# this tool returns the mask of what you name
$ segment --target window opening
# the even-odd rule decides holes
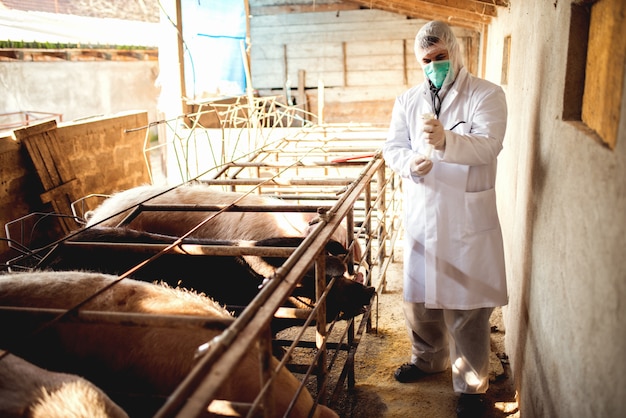
[[[623,26],[626,22],[626,4],[621,0],[599,0],[594,2],[572,3],[564,99],[563,120],[580,121],[595,133],[598,141],[613,149],[616,145],[621,109],[622,95],[626,57],[626,39],[623,35]]]
[[[501,81],[501,85],[508,85],[508,76],[510,64],[511,35],[509,35],[504,38],[502,66]]]

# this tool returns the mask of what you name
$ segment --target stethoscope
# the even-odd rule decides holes
[[[441,108],[442,101],[438,94],[440,89],[435,87],[429,82],[433,110],[436,118],[439,119],[439,115]],[[447,130],[451,131],[461,124],[467,121],[459,121]]]

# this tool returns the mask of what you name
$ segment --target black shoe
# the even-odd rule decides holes
[[[485,409],[484,399],[482,394],[468,394],[462,393],[459,397],[456,410],[457,418],[477,418],[482,417]]]
[[[427,374],[416,366],[415,364],[409,363],[405,363],[398,368],[394,373],[394,376],[396,380],[402,383],[412,382],[418,380]]]

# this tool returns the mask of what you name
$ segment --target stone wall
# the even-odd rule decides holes
[[[76,122],[60,123],[56,130],[57,145],[66,163],[70,165],[76,176],[77,180],[71,190],[71,194],[76,200],[91,194],[108,194],[141,184],[150,182],[143,151],[146,129],[134,129],[148,126],[147,112],[127,112],[119,114]],[[34,247],[59,238],[63,235],[54,216],[44,215],[53,211],[51,205],[42,202],[43,187],[25,147],[12,137],[2,137],[0,141],[0,219],[3,228],[0,234],[0,239],[6,238],[5,224],[11,222],[11,238]],[[0,261],[4,262],[20,254],[9,248],[4,239],[0,241]],[[98,200],[85,199],[85,210],[98,203]],[[29,217],[23,222],[13,222],[18,219],[36,213],[43,214]],[[73,213],[65,213],[67,217]],[[76,229],[81,224],[76,223]],[[24,233],[18,233],[22,229]]]

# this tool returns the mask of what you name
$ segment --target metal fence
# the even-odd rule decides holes
[[[210,159],[214,162],[209,169],[196,171],[181,183],[199,182],[218,189],[278,197],[288,204],[278,207],[246,208],[251,211],[304,211],[318,213],[319,221],[298,247],[293,249],[284,263],[253,300],[208,347],[186,378],[163,404],[156,417],[199,416],[207,407],[231,401],[216,398],[220,387],[228,380],[229,371],[237,365],[250,347],[260,344],[267,356],[271,355],[273,346],[284,346],[285,354],[277,368],[287,368],[302,379],[300,390],[310,390],[317,403],[333,406],[355,384],[354,365],[356,351],[364,333],[376,331],[377,295],[384,291],[387,266],[393,259],[393,249],[400,230],[400,184],[397,177],[386,168],[380,151],[385,131],[370,126],[349,124],[317,125],[307,122],[298,127],[270,126],[271,134],[258,128],[258,115],[253,117],[244,109],[230,106],[224,113],[229,115],[222,124],[220,143],[232,136],[252,135],[251,130],[262,132],[243,149],[219,150],[219,158],[187,152],[175,154],[178,167],[189,167],[190,160]],[[326,283],[322,251],[336,229],[341,226],[347,230],[350,245],[362,247],[361,257],[355,261],[351,250],[347,259],[364,277],[364,283],[376,287],[376,293],[362,315],[346,320],[325,321],[326,297],[334,282]],[[298,314],[302,324],[272,339],[269,324],[281,312],[285,301],[311,266],[316,266],[317,301],[308,309]],[[272,383],[277,370],[267,370],[267,363],[263,363],[261,390],[253,403],[243,406],[249,416],[274,416],[271,409]],[[200,115],[194,113],[178,120],[191,120],[192,124],[176,131],[196,136],[205,128],[192,121]],[[42,251],[23,250],[26,255],[10,261],[13,267],[26,266],[20,261]],[[281,110],[281,114],[263,115],[264,120],[281,121],[294,112]],[[185,136],[176,133],[166,146],[177,147]],[[146,140],[145,156],[157,149]],[[261,107],[275,112],[278,106],[264,102]],[[242,255],[251,250],[240,247],[229,251]],[[80,224],[82,214],[73,213]],[[124,326],[135,326],[130,319]],[[238,210],[235,205],[227,210]]]

